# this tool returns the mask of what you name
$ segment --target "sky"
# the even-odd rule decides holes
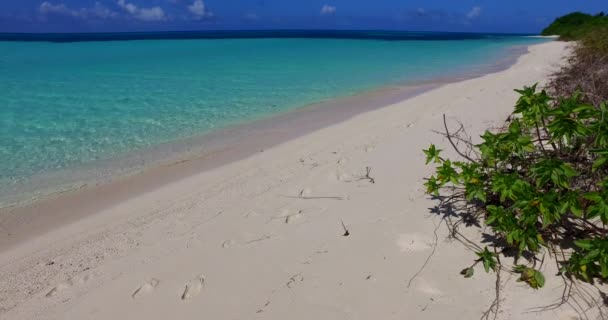
[[[593,13],[608,11],[608,0],[380,0],[0,0],[0,32],[103,32],[253,29],[368,29],[430,31],[529,33],[538,33],[558,16],[574,11]]]

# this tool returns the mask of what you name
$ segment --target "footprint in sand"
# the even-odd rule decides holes
[[[302,274],[297,274],[293,276],[292,276],[286,284],[287,288],[291,289],[291,288],[299,282],[303,282],[304,280],[304,278]]]
[[[188,300],[195,297],[200,294],[204,286],[205,278],[202,274],[191,280],[186,284],[183,292],[181,296],[181,300]]]
[[[417,291],[418,291],[425,294],[433,296],[437,296],[442,295],[443,292],[432,282],[430,282],[424,278],[420,278],[419,280],[418,278],[418,283],[416,286]]]
[[[46,297],[52,297],[60,293],[73,286],[73,283],[71,279],[67,280],[58,284],[49,291],[46,295]]]
[[[76,283],[80,285],[87,283],[90,279],[90,275],[86,274],[88,275],[81,276],[83,277],[79,277],[76,279]]]
[[[280,210],[278,214],[270,220],[279,220],[286,224],[291,224],[300,223],[306,221],[305,216],[311,214],[316,214],[324,212],[327,209],[324,207],[313,206],[306,208],[302,209],[284,208]],[[343,197],[319,197],[320,200],[325,198],[330,199],[335,199],[344,200]]]
[[[82,285],[88,282],[91,276],[87,274],[83,276],[77,276],[60,283],[54,287],[48,292],[47,291],[46,297],[52,297],[76,285]]]
[[[331,177],[338,181],[345,182],[351,182],[354,180],[355,180],[352,175],[344,172],[336,171],[338,172],[334,172]]]
[[[431,240],[427,237],[423,235],[414,233],[415,234],[403,234],[399,235],[397,242],[397,246],[401,249],[402,252],[416,252],[423,251],[427,250],[431,248]]]
[[[158,286],[160,282],[158,279],[153,278],[147,281],[133,292],[132,297],[134,299],[140,298],[142,296],[152,293]]]
[[[234,246],[237,243],[233,240],[227,240],[223,242],[221,246],[222,248],[226,249]]]
[[[300,191],[299,196],[301,198],[307,198],[311,196],[312,194],[312,190],[309,188],[305,188]]]

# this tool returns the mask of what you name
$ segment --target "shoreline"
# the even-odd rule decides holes
[[[319,102],[301,106],[252,119],[245,119],[232,124],[193,136],[156,144],[127,153],[111,156],[106,159],[92,161],[61,170],[36,174],[22,181],[9,185],[0,185],[0,220],[4,211],[30,205],[34,203],[58,197],[84,189],[99,187],[117,180],[123,180],[145,173],[147,170],[205,157],[224,147],[226,141],[230,142],[238,134],[249,129],[255,130],[271,128],[278,121],[292,120],[292,115],[330,107],[341,107],[346,116],[341,119],[336,116],[336,110],[324,110],[336,120],[323,124],[326,126],[358,113],[373,110],[411,97],[420,92],[448,83],[466,80],[504,70],[514,64],[519,57],[527,52],[528,45],[516,45],[508,48],[490,64],[475,65],[473,69],[455,71],[451,74],[384,85],[359,91],[343,96],[337,96]],[[355,113],[344,106],[354,101],[361,104]],[[311,131],[311,130],[297,134],[290,134],[292,138]],[[362,104],[360,100],[368,100]],[[316,129],[324,127],[320,125]],[[259,149],[266,147],[261,145]]]
[[[118,203],[196,174],[244,159],[267,149],[344,121],[363,113],[373,111],[409,99],[447,84],[469,80],[506,70],[515,64],[519,58],[527,53],[532,45],[524,46],[519,45],[506,49],[504,55],[490,65],[478,66],[467,74],[458,74],[385,86],[288,110],[263,118],[246,121],[197,136],[154,146],[113,159],[98,161],[73,169],[64,170],[47,176],[41,175],[34,180],[44,179],[46,185],[56,185],[62,176],[78,174],[74,182],[61,183],[61,187],[44,187],[35,191],[21,190],[15,192],[23,197],[9,200],[5,206],[0,206],[0,222],[10,235],[0,233],[0,253],[32,236],[44,233],[66,224],[80,219]]]
[[[326,108],[326,103],[304,108],[232,128],[222,129],[201,138],[214,140],[213,151],[185,159],[173,159],[168,162],[149,166],[135,172],[116,176],[109,180],[90,185],[86,183],[82,186],[56,192],[42,198],[35,198],[31,201],[0,208],[1,227],[9,232],[0,234],[0,253],[28,239],[99,212],[111,206],[197,174],[239,161],[280,144],[350,118],[367,111],[367,104],[376,99],[383,101],[378,108],[388,105],[385,99],[396,102],[404,100],[399,91],[396,96],[370,95],[362,100],[357,96],[335,100],[327,104],[340,103],[337,107],[346,107],[345,101],[358,100],[357,105],[365,110],[348,109],[353,114],[345,115],[338,112],[330,113],[334,118],[319,118],[327,114],[322,111],[317,113],[317,108]],[[439,86],[435,84],[405,89],[410,98]],[[232,143],[231,148],[221,148],[221,143]],[[293,124],[300,126],[297,131],[288,130]],[[259,125],[261,130],[250,136],[246,135],[255,130]],[[238,141],[240,137],[245,138],[246,142]],[[288,122],[281,122],[284,118],[289,118]],[[216,135],[228,135],[214,139]],[[269,122],[273,122],[277,126],[272,126]]]
[[[135,320],[169,319],[308,319],[312,316],[324,319],[445,319],[457,314],[464,319],[478,318],[492,301],[496,286],[488,274],[481,272],[466,280],[458,273],[474,259],[474,254],[456,242],[444,241],[449,235],[432,209],[437,204],[424,193],[423,180],[430,172],[421,150],[431,142],[446,149],[447,157],[452,157],[443,138],[432,130],[441,127],[443,116],[461,122],[474,139],[485,130],[501,126],[511,112],[518,95],[513,90],[539,81],[541,85],[563,62],[569,51],[566,43],[550,42],[533,46],[508,69],[469,80],[449,83],[413,97],[339,122],[214,169],[193,174],[185,178],[112,205],[98,212],[0,251],[0,288],[0,314],[11,319],[101,319],[130,317]],[[567,318],[572,315],[567,306],[542,313],[529,313],[530,308],[550,304],[561,296],[564,287],[560,277],[547,277],[543,295],[511,281],[505,282],[500,318],[535,319]],[[368,169],[375,183],[362,179]],[[472,241],[481,241],[484,235],[475,233]]]

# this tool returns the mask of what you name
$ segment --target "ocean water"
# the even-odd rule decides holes
[[[54,35],[0,35],[0,198],[25,183],[32,184],[41,175],[68,170],[160,144],[200,135],[220,128],[270,116],[321,101],[390,85],[404,84],[452,75],[461,75],[486,68],[505,58],[513,47],[537,43],[543,40],[520,36],[405,33],[365,33],[349,32],[325,34],[299,34],[279,33],[274,37],[266,31],[258,35],[250,32],[245,36],[234,33],[205,34],[190,37],[162,34],[157,37],[131,35],[128,41],[111,41],[118,36]]]

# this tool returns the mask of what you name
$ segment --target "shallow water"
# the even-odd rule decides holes
[[[0,192],[7,193],[15,186],[34,180],[39,176],[109,159],[157,145],[200,135],[224,127],[295,109],[302,106],[385,86],[474,73],[487,68],[508,56],[508,49],[546,40],[514,36],[491,36],[434,40],[425,39],[424,34],[416,33],[415,40],[300,38],[154,40],[56,43],[48,42],[0,42]]]

